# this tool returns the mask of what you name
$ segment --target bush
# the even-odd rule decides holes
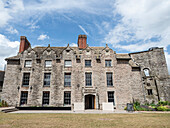
[[[158,105],[164,105],[162,106],[169,105],[170,105],[170,102],[166,101],[160,101],[159,100]]]
[[[163,105],[159,106],[156,108],[158,111],[168,111],[168,108],[165,106],[161,106]]]
[[[8,107],[8,105],[6,101],[2,100],[2,102],[0,102],[0,107]]]

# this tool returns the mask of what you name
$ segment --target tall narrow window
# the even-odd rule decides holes
[[[92,73],[85,73],[85,78],[86,86],[92,86]]]
[[[45,63],[45,67],[51,67],[52,65],[52,61],[50,60],[46,60]]]
[[[111,62],[113,61],[109,60],[105,60],[105,67],[111,67]]]
[[[150,74],[149,73],[149,69],[145,69],[143,70],[145,75],[145,76],[149,76]]]
[[[113,104],[114,105],[115,105],[114,96],[114,92],[108,92],[108,102],[112,102]]]
[[[49,91],[45,91],[44,93],[43,91],[43,103],[41,104],[45,105],[49,105],[50,92]]]
[[[30,60],[25,60],[25,67],[31,67],[32,65],[32,61]]]
[[[152,90],[153,89],[147,89],[148,93],[148,95],[153,95]]]
[[[64,104],[67,105],[71,105],[71,92],[64,92]]]
[[[85,67],[91,67],[91,60],[85,60]]]
[[[65,60],[65,67],[71,67],[72,65],[72,61],[70,60]]]
[[[51,73],[44,73],[44,86],[50,86],[50,83]]]
[[[65,73],[64,76],[64,86],[71,86],[71,73]]]
[[[113,86],[113,77],[112,73],[106,73],[107,81],[107,86]]]
[[[20,106],[21,105],[27,104],[28,92],[29,91],[21,91]]]
[[[30,73],[24,73],[23,76],[23,81],[22,86],[26,86],[25,87],[29,86]]]

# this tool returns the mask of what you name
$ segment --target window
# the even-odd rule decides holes
[[[105,60],[105,67],[111,67],[111,62],[113,61],[109,60]]]
[[[45,63],[45,67],[51,67],[52,65],[52,61],[50,60],[46,60]]]
[[[91,60],[85,60],[85,67],[91,67]]]
[[[71,92],[64,92],[64,104],[67,105],[71,105]]]
[[[71,86],[71,73],[65,73],[64,76],[64,86]]]
[[[25,60],[25,67],[31,67],[32,65],[32,61],[30,60]]]
[[[112,73],[106,73],[107,81],[107,86],[113,86],[113,77]]]
[[[51,73],[44,73],[44,86],[50,86],[50,81]]]
[[[149,69],[144,69],[144,72],[145,76],[149,76]]]
[[[65,67],[71,67],[72,65],[72,61],[70,60],[65,60]]]
[[[86,86],[92,86],[92,73],[85,73],[85,78]]]
[[[20,105],[22,105],[27,104],[28,92],[26,91],[21,91],[21,99],[20,97],[21,101],[20,99]]]
[[[148,93],[148,95],[153,95],[152,90],[153,89],[147,89]]]
[[[23,76],[23,84],[21,85],[25,86],[29,86],[30,73],[24,73]]]
[[[81,60],[80,59],[76,59],[76,63],[81,63]]]
[[[56,63],[61,63],[60,59],[56,59]]]
[[[114,92],[108,92],[108,102],[112,102],[113,104],[114,105],[115,105],[114,96]]]
[[[0,81],[0,92],[2,92],[3,85],[3,81]]]
[[[49,102],[50,92],[48,91],[44,92],[43,93],[43,103],[41,104],[45,105],[49,105]]]

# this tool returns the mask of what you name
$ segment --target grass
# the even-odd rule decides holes
[[[141,114],[19,114],[1,113],[0,111],[0,128],[51,128],[96,128],[94,127],[106,128],[104,127],[111,128],[115,127],[122,128],[170,128],[170,113],[158,113],[154,114],[150,113]]]

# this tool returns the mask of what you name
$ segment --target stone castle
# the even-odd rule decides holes
[[[117,53],[107,46],[105,47],[91,47],[86,44],[87,36],[85,35],[78,35],[78,47],[57,47],[39,47],[31,48],[31,45],[25,36],[20,36],[20,46],[19,53],[15,56],[8,58],[6,58],[7,64],[6,68],[2,94],[2,99],[6,101],[11,106],[44,106],[69,107],[79,109],[104,109],[104,105],[111,104],[114,109],[124,109],[127,103],[132,103],[136,101],[143,103],[150,102],[157,102],[161,100],[165,101],[170,101],[170,78],[169,76],[166,62],[163,48],[159,48],[155,47],[145,51],[123,54]]]

